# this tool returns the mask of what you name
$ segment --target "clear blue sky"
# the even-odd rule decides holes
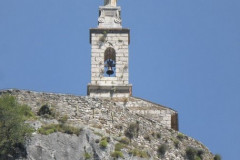
[[[220,153],[224,160],[239,160],[240,146],[240,15],[240,0],[234,0],[119,0],[122,10],[123,26],[131,29],[130,64],[130,80],[133,85],[133,92],[134,96],[140,97],[171,107],[179,112],[180,131],[203,142],[213,153]],[[0,0],[0,89],[13,88],[50,92],[65,93],[80,95],[86,95],[86,88],[90,80],[90,57],[89,28],[97,27],[98,7],[104,0]]]

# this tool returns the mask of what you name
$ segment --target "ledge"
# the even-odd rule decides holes
[[[90,43],[91,45],[92,35],[91,37],[92,33],[103,34],[105,33],[103,32],[112,33],[127,33],[128,35],[128,44],[130,44],[130,29],[126,28],[91,28],[90,31]]]
[[[132,96],[132,85],[120,86],[105,86],[95,85],[89,84],[87,87],[87,95],[90,95],[90,93],[111,93],[118,94],[125,93],[129,93],[130,96]]]

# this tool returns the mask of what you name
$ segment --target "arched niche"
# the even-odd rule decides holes
[[[114,48],[110,47],[109,47],[105,50],[104,55],[104,76],[107,77],[116,77],[116,53]]]

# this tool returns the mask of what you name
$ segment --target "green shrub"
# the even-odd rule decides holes
[[[41,107],[38,112],[37,114],[40,116],[47,115],[45,114],[50,115],[52,114],[50,108],[46,103],[45,105],[41,106]]]
[[[214,158],[214,160],[221,160],[221,156],[218,154],[216,154]]]
[[[181,133],[178,133],[177,137],[179,140],[183,140],[184,138],[186,136]]]
[[[196,149],[192,147],[188,147],[186,150],[186,155],[189,160],[194,160],[196,155],[197,155],[197,150]]]
[[[179,140],[178,140],[174,138],[172,139],[175,147],[178,148],[179,146],[179,142],[180,144]]]
[[[123,153],[120,151],[115,151],[111,153],[111,156],[115,158],[120,158],[118,157],[123,158],[124,158]]]
[[[88,153],[86,151],[84,155],[85,159],[86,160],[91,158],[91,155]]]
[[[111,137],[104,137],[100,140],[105,140],[109,143],[111,139],[109,138]]]
[[[56,109],[52,107],[51,108],[48,104],[44,104],[46,105],[41,106],[38,112],[37,111],[37,115],[45,118],[51,118],[49,119],[53,118],[57,118],[59,115],[56,111]]]
[[[49,135],[50,134],[58,131],[59,129],[60,131],[59,126],[60,125],[54,124],[49,124],[51,125],[46,125],[41,127],[41,128],[38,129],[38,133],[45,135]]]
[[[138,137],[139,127],[139,122],[138,121],[135,123],[131,123],[125,131],[125,136],[129,138],[130,140],[135,137]]]
[[[20,113],[18,114],[22,115],[24,120],[35,119],[36,119],[36,118],[35,114],[34,114],[29,106],[25,105],[21,105],[21,107],[19,107],[19,111]]]
[[[124,137],[120,139],[122,140],[118,141],[120,142],[127,145],[130,144],[130,140],[128,138]]]
[[[79,136],[82,130],[81,128],[77,128],[67,125],[53,124],[48,125],[42,126],[39,130],[38,128],[38,133],[45,135],[48,135],[55,132],[60,132],[68,134],[74,134],[78,136]]]
[[[116,145],[115,143],[115,151],[121,151],[121,148],[122,150],[125,146],[125,145],[121,143],[117,143]]]
[[[67,122],[68,118],[68,117],[69,116],[65,115],[58,120],[58,121],[63,124],[65,124]]]
[[[201,149],[197,149],[192,147],[187,147],[186,151],[186,155],[189,160],[199,160],[200,159],[201,160],[204,153],[205,152]]]
[[[48,135],[53,133],[56,132],[53,128],[45,129],[47,128],[40,128],[38,131],[38,133],[45,135]]]
[[[101,148],[105,149],[107,147],[108,143],[106,138],[102,138],[99,144]]]
[[[197,156],[193,159],[196,160],[203,160],[198,156]]]
[[[21,156],[25,156],[26,152],[25,151],[25,144],[26,140],[30,138],[31,134],[34,130],[30,127],[30,125],[25,123],[25,120],[30,119],[34,117],[34,115],[31,110],[29,106],[19,104],[13,96],[7,95],[1,95],[0,100],[0,159],[9,159],[9,157],[16,158],[21,155]]]
[[[198,157],[202,159],[202,154],[203,156],[204,152],[202,149],[198,149],[197,152],[197,157]]]
[[[157,151],[159,156],[164,156],[168,148],[166,144],[163,144],[159,146]]]
[[[130,150],[129,153],[129,154],[133,154],[131,155],[139,157],[144,158],[149,158],[149,156],[147,152],[146,151],[142,151],[137,149],[132,149],[134,150]]]
[[[78,128],[67,125],[60,125],[60,129],[59,132],[62,132],[68,134],[74,134],[78,136],[79,136],[82,130],[81,128]]]

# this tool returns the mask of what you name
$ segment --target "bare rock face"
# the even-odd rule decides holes
[[[165,107],[158,106],[147,101],[131,97],[128,99],[119,100],[113,99],[98,99],[85,96],[78,96],[48,93],[41,93],[28,91],[14,90],[9,90],[5,91],[0,91],[0,95],[6,93],[10,94],[16,97],[19,103],[24,103],[31,107],[36,114],[42,106],[47,104],[52,110],[56,112],[57,117],[48,118],[39,116],[37,120],[28,121],[36,130],[30,140],[26,145],[27,155],[23,160],[83,160],[87,159],[96,160],[103,160],[120,159],[135,160],[148,159],[153,160],[157,159],[168,160],[186,160],[194,158],[204,160],[213,160],[214,156],[202,143],[175,130],[170,128],[168,121],[171,114],[175,115],[175,111]],[[79,135],[56,132],[46,135],[39,134],[38,129],[45,125],[52,124],[60,124],[59,119],[67,115],[67,125],[82,129]],[[107,140],[103,147],[101,143],[103,139]],[[158,121],[157,115],[162,116]]]
[[[62,133],[55,133],[47,135],[34,134],[27,146],[27,156],[26,160],[83,160],[87,159],[98,160],[104,160],[115,159],[110,155],[114,149],[115,145],[119,142],[111,137],[108,144],[106,148],[103,148],[98,144],[102,137],[96,134],[90,129],[84,128],[79,136],[66,134]],[[140,157],[136,157],[124,151],[122,151],[125,159],[145,159]],[[89,155],[89,157],[86,156]]]
[[[83,160],[85,159],[84,155],[87,154],[92,155],[91,159],[102,159],[107,156],[109,157],[109,151],[112,146],[113,146],[111,142],[109,145],[109,148],[105,150],[100,148],[99,144],[95,142],[95,140],[100,138],[100,137],[94,134],[91,130],[85,128],[79,136],[66,134],[62,133],[54,133],[49,135],[45,135],[35,134],[32,138],[30,143],[28,144],[27,149],[28,158],[26,159],[37,160]]]

